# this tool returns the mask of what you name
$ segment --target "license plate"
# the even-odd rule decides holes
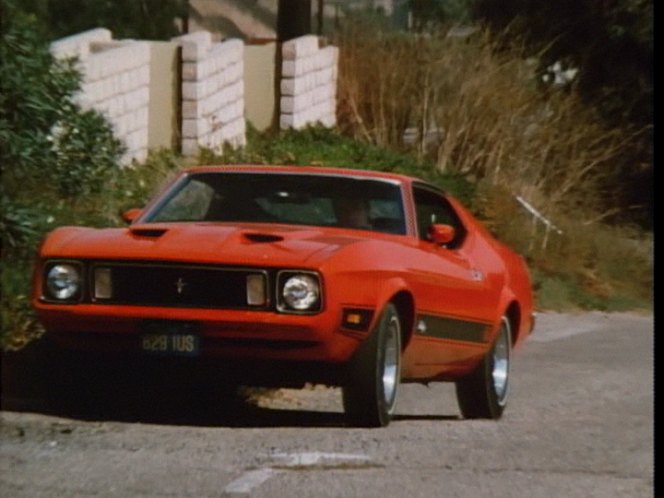
[[[154,354],[193,356],[198,355],[200,351],[199,336],[192,334],[143,334],[141,343],[143,351]]]
[[[167,321],[156,320],[158,321],[145,322],[144,333],[141,337],[141,349],[145,352],[153,354],[188,356],[197,356],[200,352],[200,338],[197,332],[197,328],[195,324],[187,322]]]

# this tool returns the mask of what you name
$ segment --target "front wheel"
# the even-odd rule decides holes
[[[508,319],[503,316],[498,335],[492,347],[475,370],[470,374],[456,382],[456,394],[459,407],[464,418],[473,419],[483,418],[496,420],[501,417],[506,405],[509,389],[510,356],[511,350],[511,327]]]
[[[368,339],[361,345],[348,364],[346,380],[342,390],[344,408],[348,421],[353,425],[365,427],[383,427],[388,425],[394,413],[400,379],[401,355],[401,326],[397,309],[391,302],[385,307],[375,328]]]

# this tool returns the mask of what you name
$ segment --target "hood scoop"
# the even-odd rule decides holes
[[[244,238],[251,242],[260,243],[270,243],[283,241],[284,237],[278,235],[262,233],[243,233]]]
[[[156,238],[160,237],[167,232],[167,228],[152,228],[138,227],[136,228],[131,228],[129,229],[132,234],[133,235],[141,237]]]

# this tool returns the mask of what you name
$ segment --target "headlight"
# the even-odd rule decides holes
[[[279,307],[281,311],[309,312],[320,310],[321,298],[321,294],[319,280],[316,274],[310,273],[285,272],[280,274],[279,279],[281,291],[280,294],[280,305]]]
[[[65,263],[62,263],[53,265],[47,273],[46,282],[47,297],[59,300],[71,300],[80,296],[81,286],[81,273],[80,269],[77,265]]]

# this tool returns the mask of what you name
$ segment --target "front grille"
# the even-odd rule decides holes
[[[247,301],[247,276],[259,274],[264,276],[265,290],[269,289],[267,273],[262,270],[150,264],[140,264],[100,263],[93,266],[91,274],[93,290],[95,268],[110,268],[112,285],[112,297],[108,299],[97,299],[96,302],[117,304],[174,307],[194,307],[240,309],[265,309],[268,304],[267,300],[264,306],[249,305]]]

